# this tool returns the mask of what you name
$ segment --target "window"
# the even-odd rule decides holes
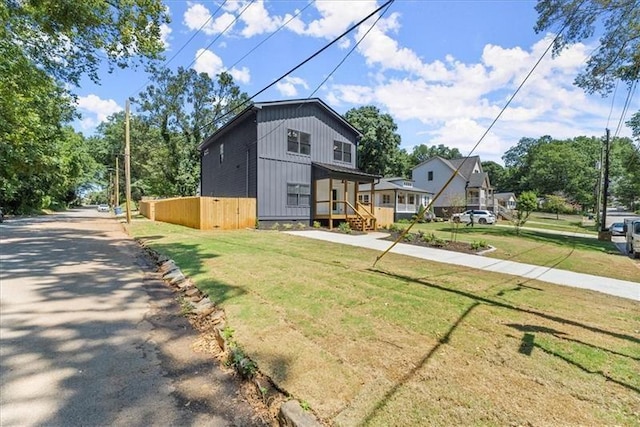
[[[415,205],[415,195],[412,194],[408,196],[408,203],[411,205]]]
[[[334,141],[334,154],[333,156],[334,160],[339,161],[346,162],[350,163],[352,158],[351,151],[351,144],[347,142]]]
[[[428,181],[433,181],[433,171],[428,171]]]
[[[391,204],[391,195],[387,194],[383,194],[382,197],[382,203],[385,204]]]
[[[358,197],[359,202],[364,204],[368,204],[369,202],[369,194],[360,194]]]
[[[222,143],[220,144],[219,155],[219,160],[222,165],[224,158],[224,144]]]
[[[287,148],[288,152],[301,154],[306,155],[310,155],[310,134],[302,132],[295,130],[288,129],[287,134],[287,142],[288,140]]]
[[[287,186],[287,205],[292,206],[309,206],[310,202],[310,185],[304,184],[292,184],[288,183]]]
[[[405,204],[405,195],[403,193],[399,193],[401,194],[398,194],[398,203],[401,204]]]

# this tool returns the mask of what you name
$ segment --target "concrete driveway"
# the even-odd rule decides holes
[[[153,425],[264,425],[241,395],[239,385],[232,375],[221,371],[211,356],[191,350],[197,336],[182,316],[170,290],[159,280],[138,246],[125,235],[119,222],[107,213],[97,213],[95,209],[85,209],[52,216],[20,220],[9,220],[0,225],[0,339],[0,426],[58,425],[63,426],[88,425],[148,426]]]

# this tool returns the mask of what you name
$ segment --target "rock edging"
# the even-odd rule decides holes
[[[188,277],[184,275],[175,261],[146,247],[145,249],[150,253],[155,260],[163,280],[180,293],[179,299],[184,315],[196,317],[201,321],[206,318],[206,323],[212,327],[215,340],[223,354],[225,354],[227,359],[226,363],[233,366],[238,374],[245,379],[253,379],[252,383],[261,399],[275,418],[281,427],[319,427],[323,425],[317,419],[312,412],[303,409],[299,402],[294,399],[287,399],[288,395],[285,391],[281,390],[267,377],[257,372],[257,365],[240,351],[240,357],[233,353],[237,347],[226,327],[226,317],[224,310],[220,308],[203,293],[197,287]],[[253,367],[250,371],[246,371],[247,366]]]

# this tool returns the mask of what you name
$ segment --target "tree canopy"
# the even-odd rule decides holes
[[[63,205],[75,199],[77,191],[90,184],[95,172],[88,169],[96,166],[88,152],[86,139],[66,126],[76,115],[72,91],[84,74],[94,81],[99,81],[98,68],[106,60],[110,65],[124,67],[134,59],[142,60],[158,58],[163,48],[159,27],[168,20],[165,8],[161,0],[133,0],[113,2],[98,0],[8,0],[0,3],[0,17],[3,24],[0,28],[0,98],[0,205],[10,212],[26,212],[54,205]]]
[[[350,110],[345,113],[345,119],[364,135],[359,143],[357,156],[359,168],[365,172],[385,176],[404,176],[407,172],[406,152],[400,149],[401,138],[397,132],[397,126],[390,114],[382,114],[376,106],[364,106]]]
[[[598,48],[594,50],[587,61],[585,70],[576,77],[575,84],[589,93],[609,94],[615,87],[617,81],[622,81],[630,87],[640,79],[640,6],[638,0],[617,0],[613,1],[591,0],[540,0],[535,7],[539,17],[535,27],[536,33],[556,27],[565,27],[564,31],[556,40],[554,46],[554,54],[559,54],[566,46],[592,37],[597,31],[601,32]],[[640,123],[630,123],[631,126],[636,126]]]

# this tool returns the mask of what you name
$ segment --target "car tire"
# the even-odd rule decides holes
[[[453,222],[458,223],[460,223],[460,218],[458,217],[454,217],[453,220]]]
[[[487,224],[487,220],[484,218],[480,218],[478,222],[479,222],[479,224],[485,225]]]

